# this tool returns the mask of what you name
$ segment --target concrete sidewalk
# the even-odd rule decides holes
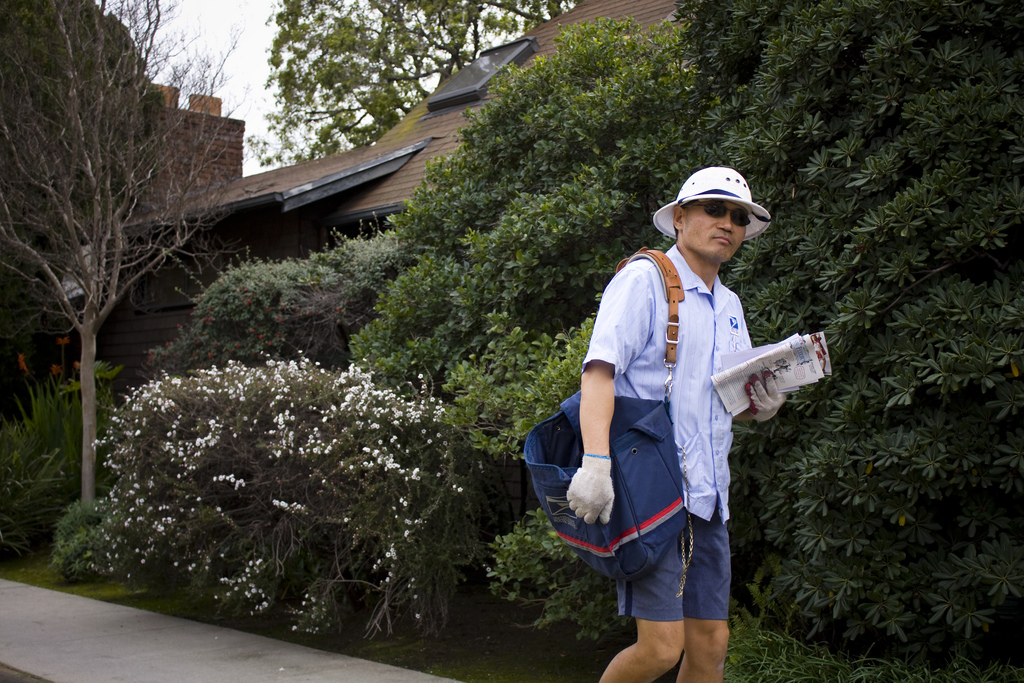
[[[263,683],[272,681],[290,683],[440,683],[448,679],[322,651],[220,627],[162,615],[0,579],[0,662],[10,669],[0,666],[0,681],[34,681],[17,673],[23,672],[52,683]]]

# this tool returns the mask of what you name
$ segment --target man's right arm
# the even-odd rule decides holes
[[[573,478],[567,491],[567,499],[570,509],[588,524],[599,521],[603,524],[608,523],[614,500],[609,442],[609,431],[614,410],[614,366],[610,363],[592,360],[588,362],[581,381],[580,425],[584,446],[584,453],[581,466]]]
[[[593,360],[588,362],[581,379],[580,420],[581,433],[585,452],[605,456],[610,456],[609,432],[614,410],[614,366],[604,361]]]
[[[581,380],[580,426],[584,449],[581,466],[574,476],[567,492],[569,507],[587,523],[608,523],[614,502],[614,489],[611,475],[610,430],[615,404],[614,382],[616,363],[622,362],[626,368],[632,358],[641,351],[646,339],[654,298],[649,285],[656,266],[648,263],[637,263],[635,268],[632,263],[614,277],[605,290],[597,316]],[[617,359],[612,362],[598,359],[603,357]],[[651,272],[644,272],[644,266],[650,267]]]

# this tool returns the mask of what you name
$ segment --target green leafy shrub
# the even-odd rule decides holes
[[[642,31],[635,23],[601,20],[594,25],[574,26],[563,35],[557,54],[536,60],[526,69],[507,69],[492,86],[496,97],[471,117],[458,150],[429,168],[426,181],[416,192],[403,213],[392,217],[395,237],[414,250],[417,262],[382,293],[378,317],[352,339],[355,357],[370,359],[388,378],[398,382],[420,373],[439,379],[470,356],[482,357],[507,330],[522,329],[524,343],[533,344],[575,326],[596,310],[596,296],[608,281],[617,262],[643,244],[659,248],[665,241],[649,222],[652,210],[673,192],[689,155],[694,113],[684,95],[693,78],[675,53],[681,34],[677,27]]]
[[[452,368],[445,389],[454,395],[453,408],[448,414],[448,420],[468,433],[475,447],[499,460],[522,459],[522,445],[531,428],[556,412],[561,402],[579,390],[582,363],[587,351],[594,320],[591,316],[581,326],[559,334],[553,339],[545,335],[532,335],[518,327],[510,330],[497,326],[490,331],[498,334],[481,357],[473,356]]]
[[[1024,436],[1020,416],[1024,401],[1024,230],[1024,144],[1024,53],[1016,36],[1024,26],[1024,15],[1014,3],[847,0],[828,2],[741,0],[730,3],[695,2],[682,2],[682,14],[692,19],[687,52],[698,73],[693,96],[716,104],[708,115],[719,124],[702,135],[703,148],[715,144],[747,177],[776,218],[770,231],[742,249],[724,278],[743,298],[753,338],[769,342],[799,331],[826,329],[833,355],[834,378],[797,393],[773,423],[740,427],[733,448],[733,537],[738,558],[755,568],[767,551],[784,557],[774,583],[783,599],[796,599],[814,634],[855,647],[892,647],[904,653],[979,656],[987,643],[1012,640],[1012,623],[999,618],[1024,591]]]
[[[450,388],[456,391],[455,406],[449,419],[469,432],[476,447],[498,458],[521,457],[521,445],[532,426],[558,411],[560,402],[579,390],[582,361],[586,354],[594,319],[589,317],[580,328],[543,343],[525,343],[521,330],[514,330],[495,343],[481,361],[467,360],[453,370]],[[626,624],[628,620],[612,618],[617,611],[615,584],[586,566],[555,532],[541,508],[529,512],[510,533],[497,536],[492,543],[493,565],[488,574],[494,594],[525,605],[542,604],[542,612],[535,625],[542,628],[563,621],[577,625],[577,637],[597,639]]]
[[[783,558],[770,595],[798,604],[812,634],[851,648],[891,647],[907,655],[963,653],[975,658],[1009,629],[998,617],[1024,592],[1024,436],[1019,422],[1024,396],[1024,267],[1022,253],[1024,134],[1024,53],[1017,40],[1024,18],[1014,3],[851,0],[828,2],[745,0],[723,3],[687,1],[680,7],[689,24],[682,33],[652,34],[600,24],[568,32],[558,54],[508,75],[496,89],[498,98],[471,118],[460,150],[433,168],[404,215],[395,218],[397,236],[419,250],[416,267],[397,279],[381,299],[381,316],[354,339],[354,346],[396,380],[420,372],[442,377],[467,408],[464,418],[479,444],[497,453],[512,452],[517,413],[503,404],[472,413],[491,389],[504,402],[523,397],[554,337],[590,315],[616,260],[642,245],[662,247],[649,216],[696,167],[722,163],[741,169],[776,220],[769,232],[743,247],[722,278],[742,296],[754,343],[773,342],[794,333],[825,329],[834,358],[832,380],[800,390],[773,423],[739,426],[731,457],[735,577],[745,584],[772,552]]]
[[[799,623],[799,605],[787,595],[780,597],[780,589],[773,584],[772,578],[779,574],[781,566],[781,558],[773,554],[769,554],[750,580],[744,587],[748,596],[738,607],[739,617],[764,629],[794,635],[802,630],[804,625]],[[736,594],[731,597],[736,600]]]
[[[331,249],[311,255],[310,262],[321,265],[337,275],[341,288],[339,295],[341,306],[340,315],[347,335],[354,335],[376,316],[375,308],[379,295],[395,277],[412,263],[412,255],[408,246],[401,243],[391,233],[382,233],[360,238],[340,238],[338,245]]]
[[[50,566],[69,582],[80,582],[99,577],[102,573],[102,568],[106,566],[105,551],[107,546],[102,524],[105,518],[104,501],[80,501],[70,505],[55,526],[50,561]]]
[[[461,570],[482,558],[481,525],[485,524],[494,465],[477,457],[459,433],[442,422],[446,406],[422,392],[408,397],[374,383],[370,375],[354,367],[346,372],[329,371],[302,360],[249,367],[236,363],[179,377],[165,376],[138,389],[116,417],[111,462],[121,476],[110,496],[111,512],[107,526],[113,575],[129,582],[158,588],[184,584],[199,589],[214,588],[225,610],[260,614],[286,594],[300,597],[299,604],[288,603],[300,628],[313,631],[338,625],[348,608],[368,604],[375,609],[372,628],[388,627],[395,616],[408,608],[425,631],[437,631],[444,623],[447,601],[461,576]]]
[[[154,368],[174,372],[223,365],[230,360],[251,364],[263,363],[267,358],[278,360],[304,358],[336,367],[346,367],[350,359],[349,338],[373,317],[377,294],[405,263],[404,251],[396,240],[386,234],[364,239],[344,239],[336,248],[309,258],[278,261],[249,260],[229,267],[199,297],[190,322],[175,340],[151,351],[150,363]]]

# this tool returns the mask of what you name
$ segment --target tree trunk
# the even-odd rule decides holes
[[[80,369],[82,425],[81,497],[83,501],[93,501],[96,497],[96,458],[97,412],[95,369],[97,330],[99,326],[88,320],[81,328],[81,349]]]

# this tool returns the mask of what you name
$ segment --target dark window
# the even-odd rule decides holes
[[[428,111],[432,113],[458,106],[466,106],[480,101],[487,92],[487,86],[491,77],[507,64],[512,63],[520,65],[537,50],[536,40],[528,37],[481,52],[478,58],[455,74],[449,82],[427,100]]]
[[[165,312],[193,307],[196,297],[210,284],[216,280],[218,273],[213,267],[207,267],[200,270],[196,265],[186,266],[181,263],[174,263],[144,277],[135,286],[130,294],[130,300],[137,314]]]

